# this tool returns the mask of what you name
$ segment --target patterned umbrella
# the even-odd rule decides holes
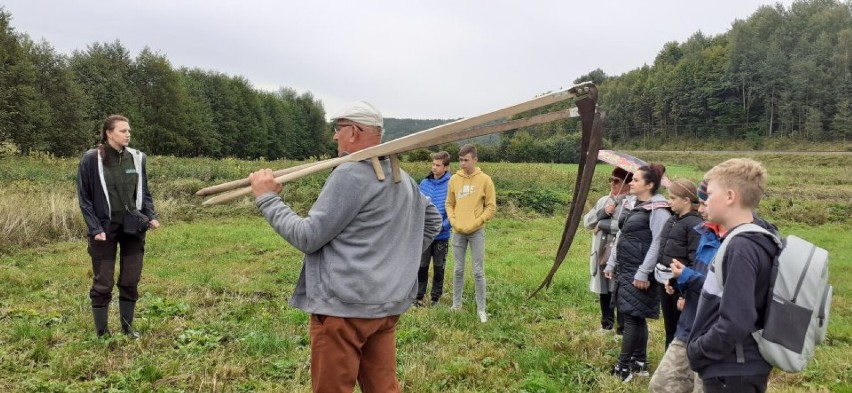
[[[649,165],[646,162],[638,158],[628,154],[611,150],[599,150],[597,158],[600,160],[611,165],[621,168],[634,174],[640,167]],[[661,185],[667,188],[671,186],[671,182],[665,174],[661,180]]]

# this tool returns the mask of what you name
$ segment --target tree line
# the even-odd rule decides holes
[[[651,137],[657,140],[682,137],[717,138],[791,137],[811,141],[845,140],[852,137],[852,1],[806,0],[793,2],[788,9],[781,4],[761,7],[745,20],[736,20],[726,33],[710,37],[698,31],[683,43],[671,42],[665,44],[651,65],[645,65],[619,76],[608,77],[600,68],[577,80],[591,80],[599,83],[601,94],[600,104],[607,110],[609,137],[614,141],[628,141]]]
[[[331,153],[333,146],[322,103],[309,93],[300,94],[286,87],[274,92],[256,90],[246,78],[193,68],[174,68],[165,56],[146,48],[133,59],[120,42],[95,43],[68,56],[58,53],[47,41],[35,42],[26,35],[15,31],[11,24],[11,15],[0,7],[0,143],[3,149],[26,153],[37,151],[63,156],[77,155],[98,141],[102,119],[111,114],[123,114],[130,119],[134,147],[159,155],[286,159],[302,159]]]
[[[134,145],[152,154],[219,157],[303,159],[335,152],[321,102],[308,93],[299,94],[285,87],[276,92],[257,91],[247,79],[204,70],[172,67],[167,58],[146,48],[133,58],[119,42],[94,44],[66,56],[58,53],[46,42],[35,42],[11,28],[11,15],[0,8],[0,148],[11,145],[23,152],[44,151],[59,155],[73,155],[94,144],[100,121],[110,113],[127,114],[134,130]],[[647,148],[681,139],[752,140],[788,138],[795,143],[811,141],[845,141],[852,136],[852,0],[801,0],[789,5],[762,6],[746,19],[734,21],[729,31],[712,37],[698,32],[684,42],[665,43],[653,63],[613,77],[598,68],[576,79],[575,83],[592,79],[599,87],[599,103],[607,114],[605,144],[619,146],[639,145]],[[577,162],[579,123],[573,119],[546,124],[485,139],[476,139],[486,160],[557,162]],[[430,127],[449,120],[388,119],[385,141]],[[527,115],[567,107],[571,103],[561,103]]]
[[[575,79],[574,83],[593,80],[599,87],[599,104],[607,114],[604,145],[608,146],[653,148],[672,140],[747,140],[757,147],[768,138],[786,138],[791,145],[798,143],[844,141],[852,139],[852,1],[806,0],[793,2],[788,8],[782,5],[762,6],[746,19],[733,21],[730,31],[712,37],[698,32],[682,43],[670,42],[664,45],[651,65],[644,65],[621,75],[611,76],[599,68]],[[479,154],[491,160],[538,162],[578,162],[579,124],[574,120],[566,120],[501,134],[499,146],[484,144]],[[520,116],[524,117],[568,107],[569,103],[558,104]]]

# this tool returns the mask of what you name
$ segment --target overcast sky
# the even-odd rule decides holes
[[[403,1],[143,0],[132,1],[78,0],[69,1],[5,0],[0,5],[13,15],[12,26],[36,40],[45,39],[60,52],[69,54],[96,42],[120,41],[134,58],[145,45],[167,57],[175,67],[187,66],[244,76],[259,89],[276,90],[282,86],[313,94],[322,101],[330,114],[352,100],[366,99],[381,109],[385,117],[414,118],[453,118],[474,116],[524,101],[540,93],[569,86],[574,79],[598,67],[613,76],[652,62],[666,41],[683,42],[698,30],[712,36],[729,30],[734,20],[748,18],[760,5],[776,3],[764,0],[735,0],[693,1],[682,0],[506,1]],[[790,0],[780,2],[789,7]]]

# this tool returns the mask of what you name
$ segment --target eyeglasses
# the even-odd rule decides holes
[[[608,179],[610,183],[622,183],[623,181],[623,179],[616,177],[609,177],[609,179]]]
[[[362,129],[355,124],[336,124],[333,126],[334,134],[337,134],[343,129],[351,126],[356,128],[356,129],[360,131]]]

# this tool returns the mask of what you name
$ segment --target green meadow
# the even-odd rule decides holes
[[[270,229],[248,198],[221,206],[201,207],[201,199],[191,195],[199,188],[238,178],[261,167],[284,168],[298,163],[158,157],[149,158],[150,185],[163,227],[149,234],[136,325],[143,338],[133,342],[120,335],[104,340],[94,336],[88,294],[92,274],[75,193],[76,160],[44,156],[0,157],[0,392],[178,392],[183,391],[246,392],[256,391],[295,392],[310,391],[308,315],[286,304],[300,269],[301,255]],[[450,311],[452,256],[448,259],[445,295],[438,306],[407,311],[397,325],[398,377],[407,392],[647,392],[647,377],[623,384],[608,373],[621,347],[617,336],[596,334],[599,314],[596,296],[588,291],[589,232],[581,228],[566,260],[549,290],[527,299],[550,269],[565,219],[576,174],[576,165],[481,163],[482,170],[492,175],[498,190],[498,218],[487,225],[486,264],[489,322],[481,324],[475,314],[472,280],[468,271],[463,311]],[[759,213],[777,225],[783,234],[796,234],[830,251],[831,280],[835,288],[828,338],[804,373],[772,373],[770,391],[852,391],[852,367],[848,361],[852,348],[852,183],[850,154],[753,154],[746,155],[764,162],[771,176]],[[642,158],[666,163],[669,176],[699,180],[706,170],[734,154],[684,153],[643,153]],[[326,175],[317,175],[286,185],[282,195],[299,211],[306,214]],[[652,369],[663,355],[662,321],[652,321],[649,347]],[[599,164],[588,206],[606,191],[609,166]],[[402,166],[418,180],[427,174],[429,162],[407,162]],[[113,307],[111,325],[118,330],[117,310]]]

